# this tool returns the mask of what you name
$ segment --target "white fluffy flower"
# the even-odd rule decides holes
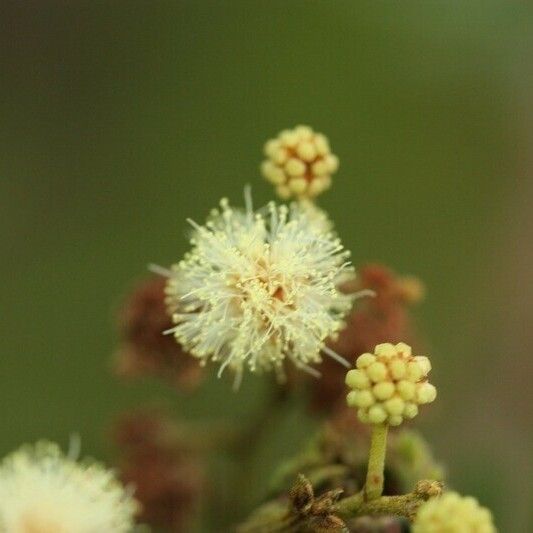
[[[95,463],[78,463],[62,453],[58,446],[49,442],[40,442],[32,446],[25,446],[9,455],[0,464],[0,531],[8,533],[119,533],[131,531],[133,527],[133,517],[138,505],[131,496],[116,479],[112,472]]]
[[[213,211],[205,226],[196,226],[191,242],[193,248],[178,265],[174,265],[167,284],[167,301],[176,325],[171,331],[184,348],[204,363],[209,360],[221,362],[220,373],[227,365],[234,370],[238,381],[246,365],[251,371],[270,370],[282,371],[283,361],[287,358],[298,367],[317,373],[307,365],[321,362],[320,351],[329,353],[324,344],[325,339],[338,331],[343,324],[342,319],[351,306],[353,298],[340,292],[337,286],[350,270],[346,252],[338,239],[330,232],[325,232],[323,221],[319,224],[309,218],[305,210],[295,204],[289,207],[272,204],[254,214],[249,197],[246,209],[232,209],[224,199],[219,210]]]

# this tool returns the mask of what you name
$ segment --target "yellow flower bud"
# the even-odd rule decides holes
[[[285,164],[285,170],[288,175],[294,177],[298,176],[302,176],[305,172],[306,168],[304,163],[300,160],[295,158],[290,158]]]
[[[355,389],[365,389],[370,387],[370,381],[366,373],[361,370],[356,369],[354,370],[350,370],[346,375],[345,382],[348,387]]]
[[[410,400],[415,397],[416,391],[416,385],[411,382],[406,380],[402,380],[397,383],[396,388],[401,398],[405,400]]]
[[[399,397],[396,396],[385,401],[384,405],[387,411],[391,415],[400,415],[403,413],[405,405],[404,401]]]
[[[387,413],[383,407],[379,405],[373,405],[368,411],[368,419],[371,424],[380,424],[384,422],[387,418]]]
[[[436,388],[427,382],[427,375],[431,368],[429,358],[422,356],[413,356],[410,347],[404,343],[393,344],[383,343],[376,346],[373,354],[365,353],[359,356],[356,363],[357,368],[349,371],[346,376],[346,383],[353,391],[348,394],[347,400],[349,405],[359,408],[359,418],[373,424],[379,424],[400,425],[404,419],[413,419],[418,413],[419,405],[432,402],[436,396]]]
[[[429,403],[434,401],[436,397],[437,393],[436,388],[432,384],[428,383],[424,383],[419,385],[417,389],[416,396],[418,403],[423,404]]]
[[[414,403],[410,403],[410,402],[405,404],[404,410],[403,412],[403,416],[409,419],[411,419],[415,417],[418,413],[418,408],[416,404]]]
[[[418,363],[418,364],[422,370],[424,375],[428,374],[431,370],[431,364],[428,358],[424,356],[418,356],[414,358],[414,361]]]
[[[420,364],[419,363],[413,360],[414,361],[410,361],[407,365],[407,375],[410,381],[415,382],[417,382],[424,374],[423,370]]]
[[[375,362],[370,365],[366,370],[368,376],[372,381],[377,382],[383,381],[387,375],[387,367],[383,363],[379,362]]]
[[[382,358],[386,358],[388,359],[392,357],[396,354],[396,350],[394,346],[390,343],[385,343],[377,345],[376,346],[374,352],[378,357]]]
[[[356,391],[356,396],[354,400],[356,406],[363,408],[369,407],[375,403],[375,399],[370,390],[364,390],[360,391]]]
[[[307,162],[313,161],[316,157],[317,153],[315,145],[311,142],[306,142],[304,141],[299,144],[296,151],[298,156],[303,160]]]
[[[329,188],[331,184],[331,175],[337,171],[339,166],[339,159],[331,152],[327,138],[323,135],[315,132],[308,126],[301,125],[291,130],[283,130],[277,137],[265,143],[264,152],[267,159],[261,164],[261,172],[266,179],[277,186],[276,191],[284,200],[294,196],[301,200],[314,198]],[[290,183],[294,177],[305,179],[305,187],[303,182]]]
[[[401,360],[397,359],[396,359],[392,361],[391,362],[389,366],[391,374],[393,378],[398,380],[402,378],[406,375],[406,370],[407,370],[405,362]]]
[[[376,356],[370,353],[364,353],[357,358],[356,366],[358,369],[362,369],[367,368],[371,364],[376,361]]]
[[[307,181],[303,178],[293,178],[289,180],[289,187],[291,191],[297,194],[303,193],[307,187]]]
[[[388,423],[392,426],[400,426],[403,421],[403,417],[400,415],[392,415],[394,416],[389,416]]]
[[[395,391],[395,385],[391,382],[381,382],[372,387],[372,391],[375,397],[379,400],[386,400],[392,397]]]

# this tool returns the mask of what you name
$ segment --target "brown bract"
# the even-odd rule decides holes
[[[376,292],[375,297],[366,297],[355,302],[354,308],[346,320],[346,326],[340,333],[337,339],[329,341],[327,345],[353,365],[359,355],[366,352],[372,352],[377,344],[388,342],[395,343],[403,341],[417,347],[417,336],[408,307],[422,300],[424,292],[423,284],[416,278],[409,276],[399,276],[385,266],[377,264],[369,264],[360,268],[356,279],[345,284],[343,288],[343,292],[352,293],[365,289],[370,289]],[[320,368],[322,378],[317,380],[308,380],[311,393],[311,402],[312,410],[330,412],[340,405],[344,407],[345,395],[344,381],[346,369],[333,360],[326,357]]]
[[[132,291],[119,312],[118,321],[120,343],[114,362],[114,369],[117,375],[128,378],[134,378],[149,375],[160,377],[183,389],[190,390],[196,388],[202,379],[204,373],[197,360],[186,353],[171,335],[164,335],[163,331],[167,330],[173,326],[171,319],[166,310],[164,289],[166,281],[164,277],[152,276],[143,281]]]

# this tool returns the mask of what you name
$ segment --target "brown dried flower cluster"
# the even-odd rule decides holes
[[[121,419],[115,429],[115,441],[121,452],[119,467],[120,476],[123,482],[134,487],[137,500],[141,503],[142,509],[138,518],[140,522],[175,533],[190,531],[189,527],[198,505],[204,484],[202,465],[194,451],[180,440],[176,424],[169,418],[156,411],[139,411],[128,414]]]
[[[114,370],[120,377],[135,378],[150,375],[160,377],[180,388],[187,390],[193,389],[202,381],[203,371],[197,361],[184,351],[171,334],[165,336],[162,332],[172,327],[172,322],[167,312],[164,291],[166,280],[159,276],[152,276],[142,282],[133,290],[120,310],[118,319],[120,343],[114,362]]]

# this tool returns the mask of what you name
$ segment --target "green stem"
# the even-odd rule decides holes
[[[387,443],[388,425],[385,424],[373,425],[372,431],[368,465],[365,489],[365,496],[368,501],[376,499],[382,495],[384,482],[384,473],[385,459]]]

